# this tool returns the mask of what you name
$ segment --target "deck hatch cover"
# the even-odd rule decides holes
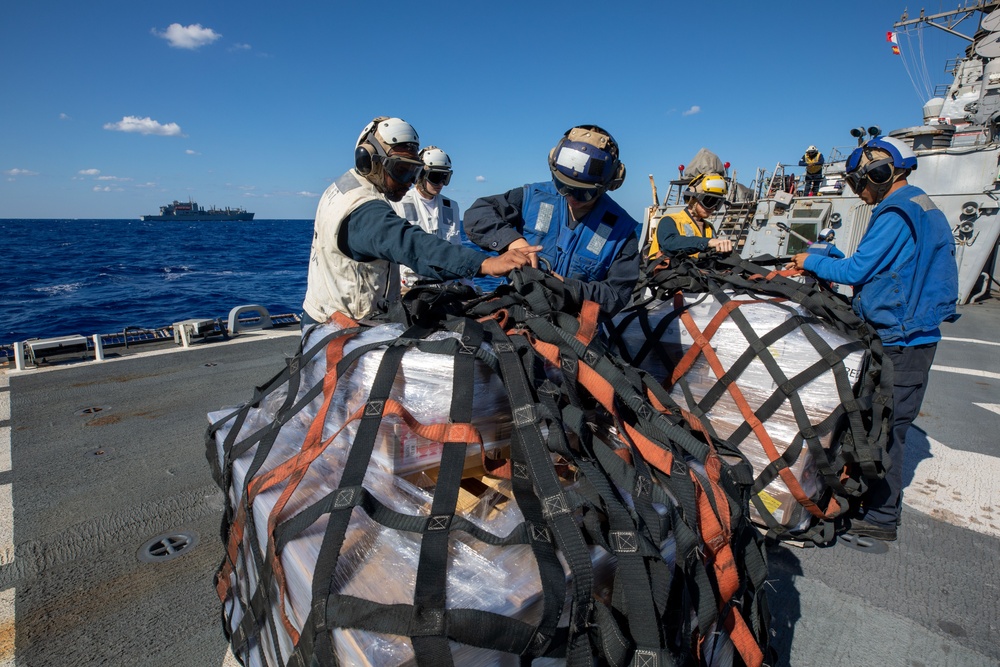
[[[140,561],[152,563],[159,563],[168,561],[185,554],[198,543],[197,534],[192,531],[173,531],[155,537],[146,542],[137,554]]]

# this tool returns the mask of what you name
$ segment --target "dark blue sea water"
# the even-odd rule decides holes
[[[260,304],[273,314],[300,313],[305,290],[313,222],[309,220],[263,220],[241,222],[178,223],[129,220],[0,220],[0,233],[5,249],[4,271],[0,272],[0,345],[35,337],[43,338],[73,334],[87,335],[119,332],[126,326],[158,328],[187,318],[225,318],[232,307],[245,304]]]

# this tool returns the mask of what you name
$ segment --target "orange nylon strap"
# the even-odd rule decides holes
[[[607,380],[588,365],[581,363],[578,367],[577,377],[580,384],[617,420],[618,416],[614,403],[614,388]],[[646,437],[630,425],[624,424],[625,430],[634,445],[646,461],[667,475],[672,472],[673,454]],[[559,365],[559,354],[558,347],[545,341],[533,340],[532,345],[539,354],[555,365]]]
[[[762,650],[753,636],[743,617],[736,608],[731,608],[724,620],[724,625],[734,646],[742,658],[747,667],[762,667],[764,658]]]
[[[593,339],[597,332],[598,319],[600,308],[596,302],[587,300],[582,303],[580,315],[579,319],[580,325],[575,338],[585,345],[589,345]]]
[[[343,355],[344,346],[354,334],[337,337],[329,343],[326,351],[327,371],[324,377],[324,390],[325,400],[323,406],[310,426],[303,448],[310,445],[310,437],[319,438],[337,379],[336,374],[329,371],[336,367]],[[248,487],[248,496],[241,501],[229,533],[230,539],[226,554],[227,559],[221,571],[217,588],[220,596],[228,594],[230,576],[234,569],[240,546],[243,541],[246,516],[246,508],[253,500],[257,493],[250,494],[249,489],[259,479],[254,479]],[[330,321],[348,329],[357,324],[345,316],[335,312]],[[220,584],[224,578],[225,585]],[[314,433],[318,425],[318,433]],[[319,418],[322,413],[323,419]]]
[[[694,471],[689,471],[689,475],[693,481],[698,508],[698,521],[703,542],[710,562],[714,570],[721,605],[727,603],[739,589],[739,575],[729,540],[728,527],[723,527],[715,513],[704,489]]]

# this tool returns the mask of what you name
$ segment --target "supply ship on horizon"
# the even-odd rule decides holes
[[[188,221],[199,222],[222,221],[252,221],[255,214],[242,208],[232,208],[218,209],[214,207],[205,209],[192,201],[185,203],[174,200],[172,203],[161,207],[159,215],[146,215],[140,216],[140,221]]]

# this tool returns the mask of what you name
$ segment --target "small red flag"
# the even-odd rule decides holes
[[[887,31],[886,36],[886,41],[894,44],[898,43],[897,41],[897,37],[896,33],[891,31]]]
[[[891,48],[894,55],[900,55],[900,50],[898,46],[894,45]]]

